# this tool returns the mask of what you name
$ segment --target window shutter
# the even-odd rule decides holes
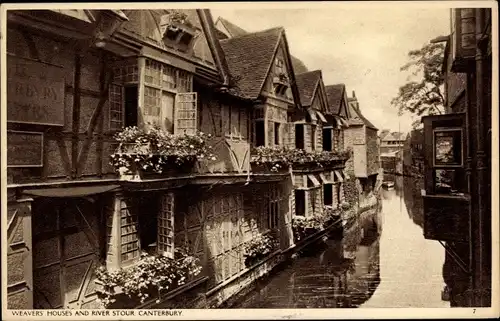
[[[323,149],[323,127],[320,122],[320,124],[318,124],[316,132],[316,148],[318,151],[322,151]]]
[[[290,142],[289,140],[290,136],[289,132],[290,128],[288,123],[283,123],[282,125],[283,129],[282,130],[283,144],[285,147],[289,147]]]
[[[161,196],[161,208],[160,212],[158,216],[158,253],[164,253],[167,257],[174,258],[174,193],[167,193]]]
[[[304,147],[306,151],[310,151],[312,150],[311,139],[311,125],[307,124],[305,124],[304,127]]]
[[[121,130],[123,126],[124,122],[123,86],[116,84],[112,83],[110,86],[108,96],[109,94],[109,130]]]
[[[174,134],[178,135],[183,134],[195,134],[197,126],[197,92],[190,92],[188,93],[178,93],[176,96],[175,121],[174,130]]]
[[[269,147],[274,146],[274,122],[270,120],[268,120],[268,130],[267,128],[268,135],[267,140],[268,138],[268,145]]]

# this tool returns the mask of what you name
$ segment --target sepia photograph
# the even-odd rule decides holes
[[[1,117],[2,319],[91,320],[273,318],[336,318],[392,316],[418,317],[483,316],[498,317],[498,198],[498,153],[498,9],[495,1],[446,2],[352,2],[160,3],[1,4]]]

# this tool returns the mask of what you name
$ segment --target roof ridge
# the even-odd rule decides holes
[[[255,32],[248,33],[243,35],[233,37],[226,39],[220,40],[226,42],[237,39],[242,39],[242,38],[255,36],[260,34],[269,33],[272,31],[280,30],[281,31],[285,29],[282,27],[275,27],[271,28]]]
[[[325,87],[331,87],[329,88],[336,86],[341,86],[345,87],[346,85],[343,83],[339,83],[337,84],[325,85]]]
[[[224,24],[227,29],[226,23],[227,24],[231,25],[231,27],[234,27],[239,29],[243,32],[248,33],[248,31],[233,23],[227,19],[221,16],[219,16],[218,19],[219,20]]]

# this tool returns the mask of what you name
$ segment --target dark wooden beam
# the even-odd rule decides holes
[[[72,139],[71,158],[71,177],[76,178],[77,171],[78,165],[78,147],[79,143],[78,138],[80,118],[80,108],[81,104],[80,97],[81,66],[82,57],[80,52],[76,52],[75,56],[74,85],[73,105],[72,120],[72,131],[73,135]]]
[[[78,166],[80,168],[86,160],[89,148],[91,144],[94,139],[94,132],[98,121],[101,117],[102,110],[108,98],[109,88],[113,78],[112,70],[108,72],[107,61],[106,57],[104,54],[101,62],[100,85],[101,93],[99,101],[92,115],[85,133],[86,137],[80,153],[77,160]],[[100,134],[102,137],[102,129]]]

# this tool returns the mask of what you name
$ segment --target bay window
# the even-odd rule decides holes
[[[124,127],[140,125],[138,120],[142,120],[142,126],[156,125],[167,132],[179,134],[195,134],[197,127],[197,94],[192,92],[193,84],[193,78],[191,73],[148,58],[135,58],[117,62],[117,66],[113,68],[114,79],[109,92],[109,129],[113,131]]]

